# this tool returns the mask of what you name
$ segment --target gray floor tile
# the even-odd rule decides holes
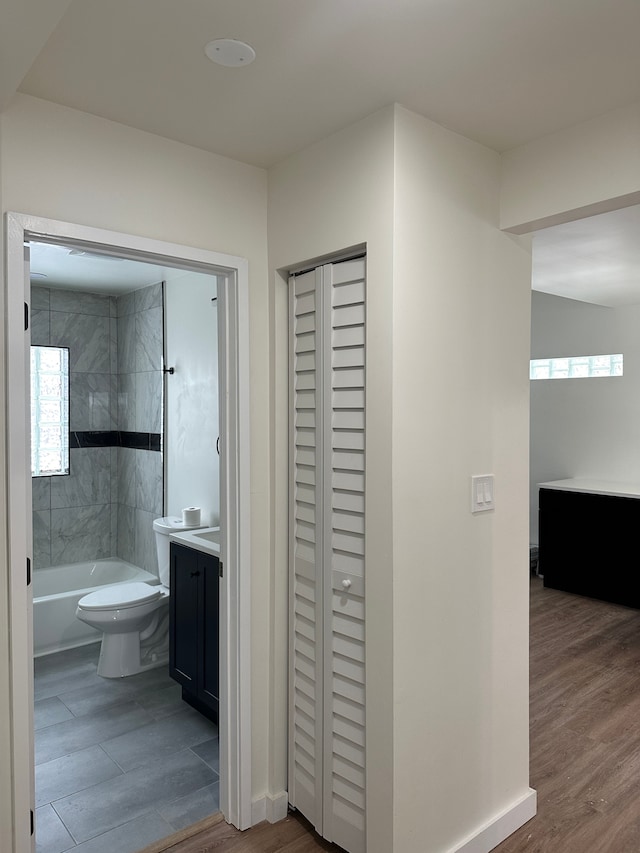
[[[65,652],[36,658],[34,665],[35,682],[34,687],[34,699],[38,700],[55,696],[65,692],[100,684],[104,681],[97,674],[97,664],[100,646],[94,644]]]
[[[100,683],[67,692],[59,692],[59,697],[66,707],[77,717],[92,713],[101,710],[132,700],[131,691],[126,684],[126,679],[100,679]]]
[[[56,810],[75,839],[79,842],[85,841],[143,815],[166,804],[215,783],[217,774],[188,749],[153,763],[127,773],[120,777],[99,784],[86,791],[72,795],[56,802]]]
[[[100,747],[96,745],[36,766],[35,773],[36,805],[40,806],[85,789],[100,782],[122,775],[122,771],[105,753]]]
[[[56,695],[49,698],[40,700],[34,703],[34,730],[37,731],[50,725],[72,718],[73,714],[69,710],[60,700]]]
[[[73,849],[73,853],[135,853],[150,844],[173,834],[175,829],[154,811],[140,817],[90,840],[80,844]]]
[[[163,666],[155,668],[127,677],[126,682],[132,693],[146,692],[153,689],[158,689],[162,687],[167,687],[175,685],[177,683],[169,676],[168,663]]]
[[[102,743],[102,748],[123,770],[128,771],[152,763],[157,760],[209,740],[217,728],[204,717],[191,709],[187,709],[174,715],[155,721]]]
[[[217,727],[181,700],[181,688],[169,676],[166,666],[120,680],[104,679],[96,675],[99,643],[35,659],[34,665],[36,698],[36,785],[38,832],[37,853],[60,853],[72,850],[82,853],[131,853],[219,809]],[[129,769],[125,774],[98,744],[107,740]],[[68,830],[57,813],[58,807],[69,823]],[[172,820],[157,813],[165,807]],[[182,750],[163,758],[168,750]],[[137,736],[126,737],[137,728]]]
[[[109,739],[144,725],[152,719],[133,701],[91,715],[72,719],[53,725],[41,730],[36,734],[35,743],[36,764],[44,763]]]
[[[41,677],[51,671],[67,673],[92,661],[97,663],[100,649],[100,643],[91,643],[61,652],[34,658],[34,669],[37,677]]]
[[[74,847],[74,841],[52,806],[47,805],[36,810],[35,816],[36,828],[36,853],[62,853]]]
[[[175,831],[191,825],[219,811],[219,783],[217,782],[167,804],[159,809],[161,815],[173,827]]]
[[[191,746],[192,751],[208,764],[215,772],[219,774],[219,741],[218,737],[216,737],[192,747]]]
[[[135,696],[136,700],[140,706],[156,719],[159,719],[176,713],[180,711],[185,710],[186,704],[182,699],[182,687],[174,682],[171,686],[156,688]]]
[[[168,667],[164,666],[125,678],[117,679],[107,679],[97,676],[97,681],[92,679],[89,685],[67,691],[59,690],[57,695],[76,717],[109,707],[122,701],[133,700],[140,696],[145,697],[151,692],[164,689],[180,688],[168,674]]]

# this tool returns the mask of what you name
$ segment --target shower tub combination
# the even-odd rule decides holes
[[[76,607],[81,597],[103,586],[129,582],[145,582],[159,585],[159,578],[144,570],[117,558],[109,558],[94,561],[37,569],[33,574],[33,614],[34,656],[36,657],[100,641],[102,636],[101,632],[76,618]]]

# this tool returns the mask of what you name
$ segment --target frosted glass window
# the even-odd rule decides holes
[[[530,360],[530,379],[554,379],[600,377],[614,377],[623,375],[623,354],[611,354],[605,355],[579,356]]]
[[[69,348],[46,346],[31,346],[31,462],[32,476],[69,475]]]

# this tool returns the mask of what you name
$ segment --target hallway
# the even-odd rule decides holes
[[[494,850],[498,853],[634,853],[640,850],[640,816],[638,809],[640,786],[640,611],[545,588],[540,577],[531,577],[530,719],[531,745],[530,785],[538,791],[538,814]]]
[[[538,814],[495,849],[495,853],[637,853],[640,848],[640,772],[640,611],[543,588],[542,578],[531,577],[531,718],[531,785],[538,793]],[[222,822],[172,846],[154,844],[143,853],[265,853],[311,853],[339,850],[316,836],[304,820],[292,816],[275,825],[261,824],[242,834]],[[428,847],[428,830],[425,826],[423,853],[437,853]]]

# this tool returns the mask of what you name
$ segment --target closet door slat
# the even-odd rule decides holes
[[[290,596],[293,628],[290,634],[290,699],[289,799],[322,834],[322,762],[323,750],[322,591],[318,589],[317,575],[322,563],[322,504],[318,492],[321,475],[322,446],[317,447],[317,389],[321,387],[322,369],[316,347],[319,331],[319,316],[317,274],[313,271],[290,279],[289,296],[290,363],[290,391],[291,395],[289,444],[290,450],[289,516],[290,520]]]

